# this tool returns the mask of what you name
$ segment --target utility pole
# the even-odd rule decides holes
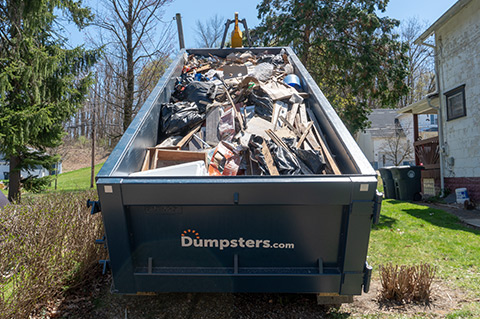
[[[90,188],[94,188],[95,168],[95,144],[96,126],[96,122],[95,124],[96,118],[96,89],[95,87],[92,108],[92,121],[91,136],[92,140],[91,161],[91,183]]]

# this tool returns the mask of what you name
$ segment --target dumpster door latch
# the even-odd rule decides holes
[[[100,212],[101,212],[101,206],[100,201],[91,201],[89,198],[87,201],[87,207],[90,208],[91,206],[91,213],[92,215],[97,213]]]
[[[378,224],[380,216],[381,206],[383,198],[383,193],[382,193],[377,190],[376,189],[375,199],[374,197],[373,216],[373,222],[374,224]]]

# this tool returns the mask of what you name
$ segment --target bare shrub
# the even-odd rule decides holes
[[[81,284],[82,278],[88,277],[87,273],[104,253],[104,249],[99,245],[95,245],[94,240],[101,237],[103,233],[103,228],[99,214],[91,216],[86,206],[86,199],[96,197],[95,191],[54,193],[28,198],[20,205],[10,205],[0,210],[0,318],[27,318],[32,311],[59,295],[66,287]]]
[[[389,264],[380,266],[380,276],[382,289],[380,293],[380,299],[404,303],[418,302],[427,303],[430,301],[431,287],[436,271],[436,267],[426,263],[421,265],[411,266],[400,265],[402,266]]]

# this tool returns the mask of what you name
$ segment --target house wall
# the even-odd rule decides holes
[[[472,189],[471,195],[476,199],[480,199],[479,185],[480,181],[480,60],[480,1],[472,1],[436,31],[435,36],[437,49],[438,79],[440,83],[440,92],[441,105],[444,116],[443,123],[444,140],[446,144],[445,151],[445,169],[444,173],[446,187],[450,187],[452,191],[459,187],[466,187]],[[446,99],[444,93],[462,85],[465,85],[466,116],[447,121],[446,112]]]

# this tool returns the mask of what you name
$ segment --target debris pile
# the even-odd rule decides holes
[[[185,55],[185,65],[180,76],[177,80],[170,102],[162,104],[159,129],[160,145],[148,149],[141,171],[131,174],[139,176],[178,176],[201,175],[224,176],[249,175],[290,175],[341,174],[329,150],[319,125],[313,113],[307,106],[308,94],[303,92],[299,78],[294,73],[294,69],[283,49],[279,54],[270,54],[266,52],[256,55],[249,51],[232,53],[225,57],[211,56]]]

